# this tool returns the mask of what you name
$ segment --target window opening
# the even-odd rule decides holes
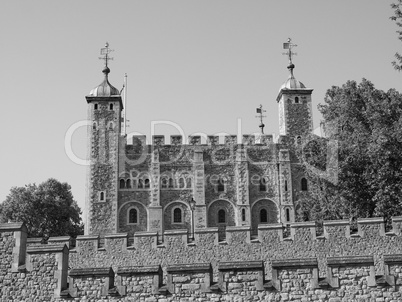
[[[224,179],[220,178],[218,181],[217,191],[220,192],[226,191],[225,190],[225,183]]]
[[[301,190],[304,191],[308,191],[308,185],[307,180],[306,178],[302,178],[301,181]]]
[[[138,188],[142,189],[143,187],[143,181],[144,180],[140,179],[138,181]]]
[[[185,183],[183,178],[180,178],[179,181],[179,188],[184,188],[185,187]]]
[[[268,221],[268,214],[266,209],[261,209],[260,212],[260,223],[267,223]]]
[[[149,179],[145,179],[145,188],[150,188],[150,180]]]
[[[299,103],[299,98],[297,97],[295,97],[295,103]]]
[[[125,187],[125,183],[124,179],[121,179],[120,182],[120,189],[126,188]]]
[[[192,180],[190,177],[186,179],[187,184],[187,188],[192,188]]]
[[[286,221],[289,222],[290,220],[290,211],[287,207],[286,212]]]
[[[226,221],[226,215],[225,210],[221,209],[218,212],[218,223],[225,223]]]
[[[98,104],[94,104],[94,110],[97,110],[98,108]]]
[[[174,187],[174,183],[172,178],[169,178],[169,188],[173,188]]]
[[[267,179],[264,177],[263,176],[260,180],[259,189],[261,191],[265,191],[267,190],[266,186],[267,182]]]
[[[161,183],[161,188],[167,188],[168,184],[168,182],[167,178],[162,178]]]
[[[113,110],[113,104],[110,104],[110,110]]]
[[[128,179],[126,181],[126,188],[131,188],[131,181],[132,180]]]
[[[134,223],[132,224],[138,223],[138,214],[136,209],[132,208],[131,210],[130,208],[129,215],[129,223]]]
[[[242,221],[244,222],[246,220],[246,216],[245,209],[242,209]]]
[[[175,208],[173,212],[173,222],[176,223],[181,223],[182,221],[182,212],[180,208]]]
[[[100,201],[104,201],[105,197],[105,193],[104,192],[100,192]]]

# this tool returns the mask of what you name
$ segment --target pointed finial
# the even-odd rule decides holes
[[[101,48],[100,54],[103,56],[98,58],[105,61],[105,67],[102,72],[106,75],[110,72],[110,69],[108,67],[108,62],[109,60],[113,60],[113,58],[108,55],[113,51],[113,50],[109,48],[109,44],[107,41],[104,48]]]
[[[288,41],[284,43],[283,44],[283,49],[287,49],[289,50],[285,53],[283,53],[283,55],[287,55],[289,59],[289,64],[287,68],[290,70],[291,76],[292,78],[293,76],[293,70],[295,67],[295,66],[292,61],[292,57],[293,55],[297,55],[298,54],[294,52],[293,53],[292,48],[298,46],[295,44],[293,44],[291,38],[288,38]]]

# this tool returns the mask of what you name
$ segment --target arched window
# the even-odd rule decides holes
[[[133,208],[132,207],[129,211],[128,219],[128,223],[133,224],[139,223],[138,222],[138,214],[137,209]]]
[[[302,178],[301,181],[301,190],[304,191],[308,191],[308,185],[307,180],[306,178]]]
[[[221,178],[218,180],[217,191],[220,192],[224,192],[225,190],[225,182],[223,178]]]
[[[94,104],[94,110],[97,110],[98,108],[98,104]]]
[[[192,181],[191,177],[190,177],[186,179],[187,184],[187,188],[192,188]]]
[[[284,190],[287,191],[288,191],[287,179],[286,181],[285,179],[284,186],[285,187]]]
[[[260,223],[267,223],[268,221],[268,214],[266,209],[261,209],[260,212]]]
[[[113,104],[110,104],[110,110],[113,110]]]
[[[225,223],[226,221],[226,214],[224,209],[220,209],[218,212],[218,223]]]
[[[100,201],[104,201],[105,199],[105,193],[104,192],[100,192],[100,193],[99,197]]]
[[[295,99],[295,103],[298,104],[299,102],[299,97],[296,96]]]
[[[297,136],[296,139],[296,144],[299,145],[301,144],[301,136]]]
[[[141,189],[144,187],[143,184],[143,180],[142,179],[138,179],[138,188]]]
[[[120,179],[120,189],[124,189],[125,187],[125,180],[124,179]]]
[[[176,223],[181,223],[182,221],[182,210],[179,208],[175,208],[173,212],[173,222]]]
[[[131,188],[131,181],[132,180],[128,179],[126,181],[126,188]]]
[[[290,211],[288,208],[285,210],[286,214],[286,222],[289,222],[290,220]]]
[[[114,126],[113,122],[110,122],[109,125],[109,130],[113,130]]]
[[[172,178],[169,178],[169,188],[173,188],[174,187],[174,183]]]
[[[167,188],[168,184],[168,179],[165,177],[164,176],[161,180],[161,188]]]
[[[242,221],[244,222],[246,219],[246,214],[245,209],[242,209]]]
[[[267,179],[265,177],[261,177],[263,178],[260,178],[259,191],[267,191],[266,185],[267,183]]]
[[[179,188],[185,188],[185,185],[184,178],[180,178],[179,181]]]
[[[150,180],[149,179],[145,179],[145,188],[150,188]]]

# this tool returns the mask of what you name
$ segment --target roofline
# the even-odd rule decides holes
[[[122,99],[120,95],[104,96],[95,96],[87,95],[85,97],[88,103],[96,101],[97,102],[102,101],[106,102],[109,101],[119,101],[122,110],[124,106],[123,105]]]
[[[313,89],[306,88],[300,89],[296,89],[282,88],[279,92],[278,97],[277,95],[276,101],[279,102],[282,96],[282,95],[291,94],[311,94],[313,90]]]

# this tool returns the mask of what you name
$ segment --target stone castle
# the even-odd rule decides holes
[[[295,221],[295,205],[298,199],[307,195],[309,186],[301,170],[300,163],[295,153],[295,149],[301,142],[301,138],[312,132],[313,128],[311,102],[312,89],[307,88],[300,82],[296,80],[293,74],[294,65],[290,59],[289,68],[290,75],[280,88],[276,101],[279,109],[279,137],[275,142],[272,135],[245,135],[241,138],[234,136],[227,136],[220,140],[219,136],[208,136],[204,138],[197,136],[188,137],[188,144],[184,144],[185,138],[175,135],[170,137],[170,144],[166,144],[163,136],[152,136],[152,144],[146,145],[146,136],[134,136],[131,143],[127,143],[127,137],[121,132],[123,103],[119,90],[111,85],[108,78],[110,70],[106,65],[104,71],[104,81],[92,90],[86,98],[88,105],[88,119],[91,123],[88,132],[90,164],[88,180],[88,194],[86,202],[86,234],[101,234],[126,232],[131,235],[139,231],[148,231],[161,233],[166,230],[217,227],[223,229],[227,226],[251,226],[253,231],[257,232],[258,225],[283,222],[290,223]]]
[[[42,238],[27,238],[27,229],[23,222],[0,224],[0,302],[85,301],[123,302],[260,301],[327,301],[331,302],[402,301],[402,217],[392,217],[392,229],[386,232],[383,218],[357,219],[357,232],[352,232],[349,220],[324,221],[322,229],[316,228],[315,222],[293,222],[298,198],[308,197],[309,187],[296,156],[296,150],[304,136],[312,131],[311,104],[311,91],[295,79],[293,75],[294,64],[289,64],[290,77],[280,88],[278,99],[280,117],[280,137],[275,142],[270,135],[245,136],[241,138],[226,136],[222,144],[216,136],[207,137],[203,145],[200,137],[188,137],[188,144],[183,144],[184,137],[172,136],[170,145],[165,145],[163,137],[154,135],[152,144],[147,145],[144,136],[133,137],[132,144],[126,144],[126,138],[121,132],[123,102],[119,91],[108,82],[109,67],[104,69],[105,80],[87,96],[89,121],[89,151],[91,162],[88,175],[88,190],[86,226],[85,235],[79,236],[74,240],[68,236],[48,238],[45,243]]]

